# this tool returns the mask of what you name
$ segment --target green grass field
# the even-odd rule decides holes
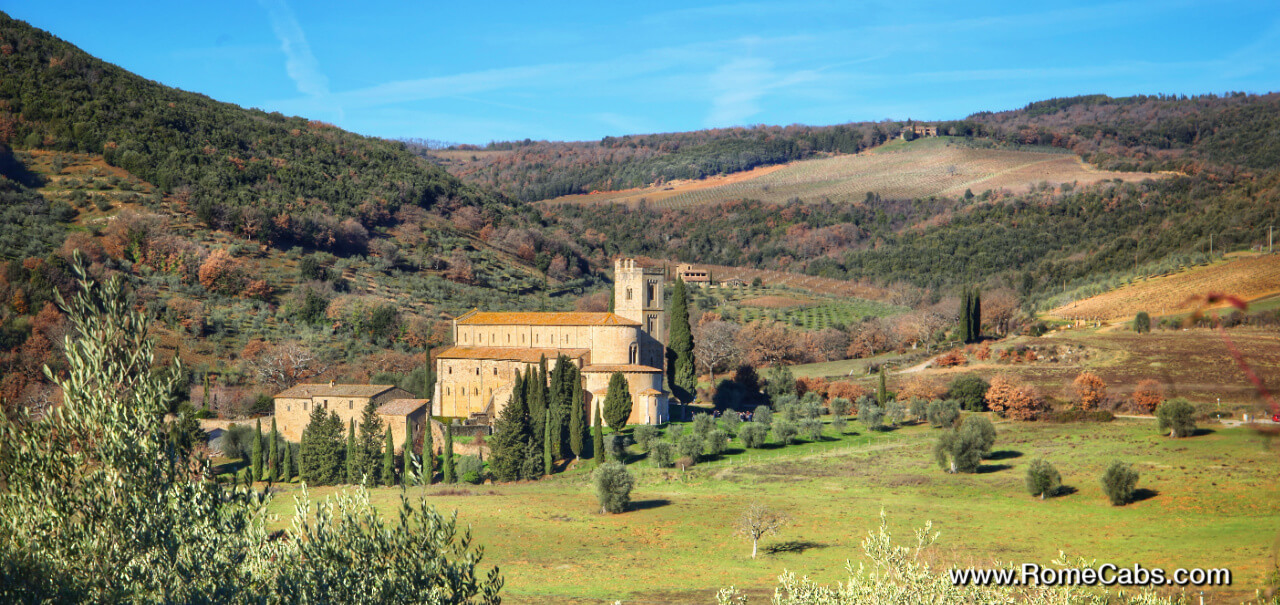
[[[868,317],[885,317],[905,312],[907,308],[874,301],[843,296],[828,296],[781,287],[762,287],[747,289],[692,290],[692,302],[703,310],[712,310],[727,318],[744,324],[759,320],[779,321],[796,328],[813,331],[831,328],[846,328]]]
[[[1107,424],[1052,425],[1001,422],[994,460],[986,461],[979,475],[947,475],[938,470],[930,451],[939,430],[917,425],[877,434],[851,422],[848,435],[819,442],[742,452],[735,441],[726,458],[684,471],[655,469],[640,459],[630,466],[638,478],[631,511],[618,515],[600,515],[585,468],[573,469],[547,480],[503,485],[411,488],[411,498],[423,493],[442,510],[455,510],[485,549],[485,564],[499,566],[506,580],[505,601],[514,603],[711,602],[716,588],[732,585],[749,590],[757,602],[771,593],[776,576],[786,568],[827,583],[843,580],[846,559],[859,560],[859,543],[885,509],[894,532],[903,539],[929,519],[943,536],[930,555],[937,565],[988,565],[995,561],[1048,563],[1062,551],[1120,565],[1139,563],[1149,567],[1228,567],[1236,575],[1233,587],[1211,593],[1213,602],[1235,602],[1251,596],[1274,568],[1275,544],[1280,526],[1280,487],[1276,449],[1249,429],[1212,427],[1199,436],[1178,441],[1159,436],[1149,421],[1118,421]],[[763,543],[761,557],[752,561],[748,544],[733,535],[732,526],[742,509],[755,500],[783,510],[793,519],[782,534]],[[1112,459],[1129,460],[1140,472],[1144,499],[1124,507],[1112,507],[1100,491],[1099,476]],[[1022,484],[1027,463],[1043,455],[1058,467],[1071,494],[1041,502],[1027,495]],[[372,489],[374,504],[390,514],[398,502],[398,488]],[[270,508],[283,516],[290,514],[296,485],[277,495]],[[312,498],[330,496],[335,488],[312,489]]]

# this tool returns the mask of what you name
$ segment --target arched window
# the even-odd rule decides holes
[[[650,304],[654,303],[656,299],[656,284],[653,282],[649,282],[647,290],[647,297]]]
[[[499,368],[495,367],[493,369],[493,375],[496,376],[498,375],[498,369]]]
[[[475,373],[478,377],[480,374],[480,369],[478,366],[475,371]]]
[[[626,287],[626,292],[625,296],[627,301],[633,300],[632,299],[632,288],[628,287],[627,289]]]
[[[638,344],[634,342],[630,344],[629,355],[629,363],[633,365],[638,364]]]

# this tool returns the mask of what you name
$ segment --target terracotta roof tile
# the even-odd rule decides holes
[[[292,387],[275,395],[276,398],[340,397],[367,398],[374,397],[397,387],[393,385],[345,384],[334,385],[315,383],[303,383]]]
[[[378,414],[386,416],[407,416],[417,411],[429,403],[429,399],[392,399],[380,406],[376,411]]]
[[[538,363],[544,356],[549,363],[553,363],[559,354],[563,354],[573,359],[582,359],[590,353],[590,349],[570,348],[562,349],[552,348],[481,347],[466,346],[453,346],[437,354],[436,359],[469,359],[515,361],[530,363]]]
[[[456,321],[460,325],[527,325],[550,326],[600,326],[607,325],[630,326],[640,326],[640,323],[612,313],[586,312],[487,312],[473,311],[459,317]]]
[[[665,394],[664,392],[656,389],[650,388],[646,388],[638,392],[639,394],[648,395],[661,395]]]

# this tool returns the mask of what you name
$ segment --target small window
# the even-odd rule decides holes
[[[498,371],[497,367],[494,367],[493,370],[493,375],[496,376],[498,375]]]
[[[480,374],[480,369],[481,368],[477,367],[475,373],[478,377]]]
[[[625,297],[627,301],[633,300],[632,299],[632,288],[628,287],[626,290],[626,295]]]
[[[473,393],[474,395],[478,395],[479,393],[478,387],[473,387]]]
[[[450,395],[451,393],[451,389],[448,387],[445,388],[445,393],[446,395]]]
[[[304,401],[302,405],[303,411],[306,411],[307,409],[307,403],[305,402]]]
[[[291,411],[291,406],[287,404],[286,407],[286,412]]]
[[[349,400],[349,410],[352,409],[353,409],[354,404],[353,400]]]
[[[510,343],[511,341],[511,335],[509,334],[507,334],[507,342]]]
[[[452,374],[452,367],[450,366],[449,365],[447,374]]]

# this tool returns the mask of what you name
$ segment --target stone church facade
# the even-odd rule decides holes
[[[515,313],[472,311],[454,319],[454,345],[436,356],[436,382],[431,411],[434,416],[481,419],[490,422],[498,416],[509,399],[517,371],[526,372],[545,358],[550,369],[559,355],[565,355],[582,370],[590,415],[603,402],[612,373],[621,372],[627,380],[634,403],[630,424],[657,424],[669,420],[664,370],[666,351],[665,272],[660,268],[643,268],[630,258],[615,261],[614,311],[610,313],[519,312]]]

